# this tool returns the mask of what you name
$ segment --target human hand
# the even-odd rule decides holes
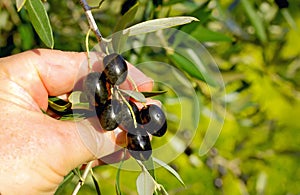
[[[87,74],[88,70],[87,58],[85,53],[65,52],[55,50],[37,49],[0,59],[0,106],[1,110],[0,115],[0,167],[0,194],[16,194],[22,192],[22,194],[53,194],[65,175],[73,169],[86,162],[97,159],[108,159],[112,161],[117,161],[122,158],[122,154],[119,150],[125,143],[125,134],[122,132],[116,135],[113,131],[105,131],[97,129],[86,121],[77,123],[69,121],[62,121],[56,120],[45,114],[41,111],[47,110],[48,102],[48,96],[58,96],[71,92],[78,78]],[[152,88],[152,80],[147,77],[134,67],[129,64],[129,74],[135,81],[140,91],[150,91]],[[132,88],[130,82],[126,81],[122,86],[124,88]]]

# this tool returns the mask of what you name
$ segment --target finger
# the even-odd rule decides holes
[[[55,50],[41,49],[36,49],[5,58],[0,60],[0,64],[3,64],[2,69],[9,78],[11,80],[15,82],[27,91],[37,104],[44,110],[46,110],[48,103],[48,95],[55,96],[64,94],[70,92],[79,78],[80,79],[89,72],[87,57],[85,53],[71,52],[67,52]],[[153,81],[136,68],[130,64],[128,64],[128,74],[134,81],[140,91],[148,91],[152,89]],[[103,67],[102,62],[103,54],[92,52],[90,60],[94,70],[97,71],[102,71]],[[123,86],[124,88],[133,89],[133,83],[127,79]],[[23,66],[19,66],[21,62]]]

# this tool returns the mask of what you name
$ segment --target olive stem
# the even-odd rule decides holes
[[[85,41],[87,54],[88,61],[88,65],[89,71],[88,69],[89,73],[92,69],[92,66],[90,62],[90,58],[89,47],[89,37],[91,29],[90,27],[88,31],[89,32],[87,32]]]
[[[156,182],[156,181],[151,175],[145,166],[141,161],[137,160],[136,160],[139,165],[142,169],[142,171],[146,172],[150,175],[153,182],[155,186],[155,189],[161,190],[162,189],[162,185]]]
[[[130,105],[119,90],[117,90],[122,99],[128,107],[133,118],[134,123],[134,127],[137,128],[137,123],[136,118],[131,106]]]
[[[85,181],[87,177],[89,172],[91,171],[92,167],[93,161],[90,161],[87,165],[79,181],[72,194],[73,195],[77,195],[77,194],[82,186],[83,186]]]
[[[135,82],[130,75],[127,75],[127,76],[129,80],[132,84],[134,88],[134,90],[138,91],[138,90],[137,86]]]
[[[87,2],[86,0],[79,0],[80,3],[83,8],[89,24],[90,29],[93,31],[96,37],[98,42],[100,43],[102,40],[102,36],[100,31],[96,23],[91,11],[93,9],[95,9],[95,7],[90,7]],[[99,3],[99,7],[98,5],[99,8],[103,2],[103,0]]]

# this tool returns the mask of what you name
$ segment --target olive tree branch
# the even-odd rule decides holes
[[[102,36],[100,31],[96,23],[91,11],[93,9],[99,8],[104,1],[105,0],[101,0],[98,6],[94,7],[89,6],[86,0],[79,0],[80,3],[83,8],[89,24],[90,29],[93,31],[96,37],[98,42],[100,43],[102,39]]]

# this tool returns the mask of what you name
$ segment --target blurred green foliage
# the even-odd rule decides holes
[[[168,176],[165,170],[158,168],[156,172],[158,181],[164,185],[170,194],[280,194],[300,194],[300,125],[299,121],[300,111],[300,2],[296,0],[289,0],[289,8],[279,9],[273,0],[222,0],[172,0],[154,1],[140,0],[139,8],[136,16],[130,25],[151,19],[164,17],[185,15],[197,17],[200,21],[177,28],[188,33],[203,44],[211,54],[218,65],[224,79],[226,90],[225,101],[218,105],[218,110],[226,110],[226,115],[221,133],[214,147],[205,155],[200,156],[198,151],[211,118],[209,111],[214,112],[211,108],[210,86],[195,77],[191,78],[201,104],[201,116],[198,130],[192,142],[180,156],[170,163],[179,173],[186,184],[186,188],[182,187],[176,179]],[[84,40],[89,27],[82,9],[77,1],[48,0],[44,4],[48,13],[53,30],[55,43],[54,49],[78,51],[85,51]],[[32,27],[25,9],[17,13],[14,1],[2,0],[0,4],[0,57],[6,56],[33,48],[45,47]],[[103,3],[102,8],[92,11],[102,33],[105,37],[110,35],[121,16],[121,10],[129,10],[125,7],[130,5],[130,1],[108,0]],[[95,173],[100,185],[103,194],[113,194],[115,178],[117,169],[112,166],[103,166],[95,168]],[[121,187],[124,194],[136,194],[135,179],[139,173],[130,171],[121,171]],[[153,59],[166,62],[165,55],[154,56],[142,50],[140,53],[136,51],[125,55],[128,59],[137,63],[143,59]],[[177,116],[176,104],[168,104],[168,97],[164,96],[160,98],[169,112]],[[94,194],[95,190],[90,179],[79,193],[84,194]],[[75,185],[75,181],[65,189],[64,194],[70,194]],[[100,2],[89,0],[90,5],[96,5]],[[91,45],[96,43],[96,39],[91,37]]]

